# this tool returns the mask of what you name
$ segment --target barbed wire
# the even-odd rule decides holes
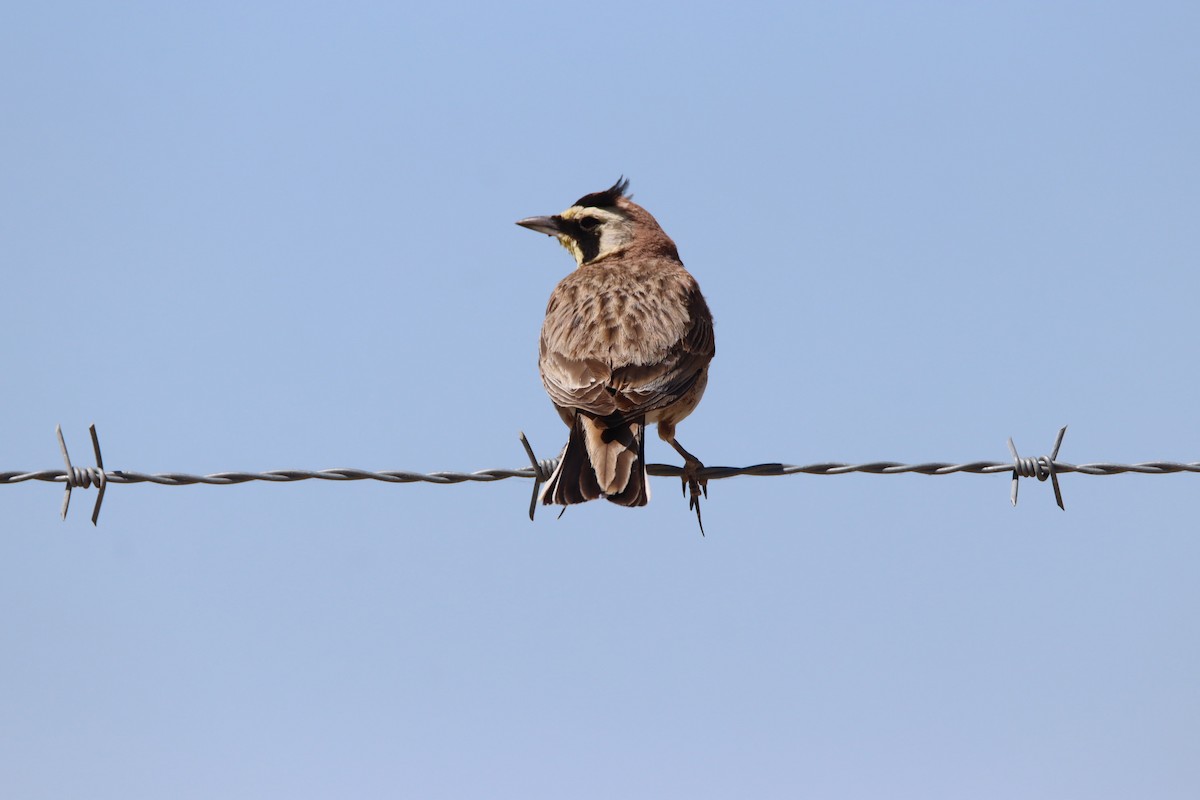
[[[488,469],[471,472],[444,471],[425,473],[403,470],[374,471],[352,468],[313,470],[292,469],[257,472],[234,471],[200,475],[179,472],[148,474],[134,471],[105,469],[95,425],[89,427],[96,463],[96,467],[79,467],[72,464],[60,425],[56,431],[66,469],[0,472],[0,486],[31,481],[53,482],[66,484],[60,515],[66,519],[73,488],[99,488],[91,519],[95,526],[108,484],[150,483],[165,486],[204,485],[231,485],[257,481],[283,483],[310,480],[347,481],[371,480],[389,483],[412,483],[455,484],[469,482],[491,482],[513,478],[535,479],[529,514],[533,520],[541,485],[550,478],[559,459],[538,460],[523,432],[519,436],[531,466],[513,469]],[[701,469],[694,476],[703,481],[725,479],[740,476],[839,475],[852,473],[946,475],[958,473],[981,474],[1009,473],[1011,477],[1010,500],[1016,506],[1020,477],[1052,482],[1057,505],[1065,510],[1057,475],[1068,473],[1090,475],[1200,473],[1200,462],[1147,462],[1128,464],[1102,462],[1076,465],[1056,460],[1067,428],[1063,426],[1058,433],[1050,455],[1020,458],[1012,439],[1007,440],[1013,461],[931,462],[911,464],[889,461],[857,463],[824,462],[800,466],[776,462],[740,467],[713,466]],[[647,475],[659,477],[682,477],[683,467],[664,464],[647,464]]]

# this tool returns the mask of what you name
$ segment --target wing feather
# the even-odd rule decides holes
[[[687,310],[686,315],[675,314],[674,324],[651,326],[652,320],[636,316],[618,319],[619,325],[642,332],[649,329],[650,333],[633,340],[628,331],[618,327],[617,342],[623,334],[629,343],[601,354],[595,346],[585,351],[580,341],[593,342],[599,340],[593,329],[579,336],[580,315],[577,310],[560,303],[561,297],[552,297],[541,339],[539,362],[544,386],[556,406],[580,410],[598,417],[606,417],[609,424],[616,424],[671,405],[692,388],[715,353],[711,314],[694,281],[680,269],[685,279],[683,296],[674,308]],[[572,316],[571,325],[563,324],[568,315]]]

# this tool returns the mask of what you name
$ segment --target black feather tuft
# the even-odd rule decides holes
[[[629,180],[622,175],[613,186],[606,190],[588,194],[576,201],[575,206],[588,207],[610,207],[616,205],[617,200],[623,197],[627,197],[626,193],[629,186]]]

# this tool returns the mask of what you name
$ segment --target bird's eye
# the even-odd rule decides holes
[[[600,219],[593,217],[585,217],[580,220],[580,227],[586,231],[593,231],[600,225]]]

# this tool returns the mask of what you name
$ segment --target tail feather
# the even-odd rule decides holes
[[[577,415],[558,466],[547,483],[541,499],[544,504],[571,505],[602,497],[620,505],[641,507],[649,501],[649,487],[646,481],[644,465],[644,419],[626,421],[612,427],[605,426],[603,420],[582,414]]]

